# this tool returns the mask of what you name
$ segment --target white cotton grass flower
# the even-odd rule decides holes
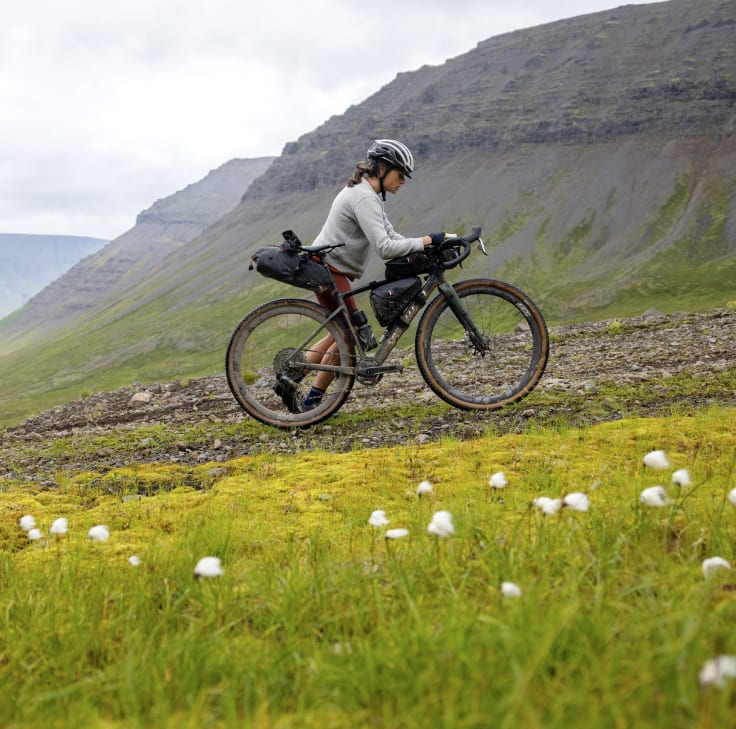
[[[49,534],[60,535],[68,533],[68,521],[65,517],[61,517],[54,520],[49,530]]]
[[[504,581],[501,585],[501,592],[504,597],[511,598],[518,598],[522,596],[522,591],[520,587],[516,584],[512,582],[508,581]]]
[[[196,565],[194,571],[195,576],[199,578],[212,578],[220,576],[224,574],[220,558],[212,556],[208,556],[200,559]]]
[[[672,474],[672,483],[678,486],[682,487],[686,487],[690,486],[692,482],[691,480],[689,471],[686,469],[679,469]]]
[[[713,685],[720,688],[724,687],[727,679],[731,679],[736,678],[736,656],[730,655],[720,655],[715,658],[706,661],[699,673],[699,680],[702,687],[707,687]]]
[[[671,503],[667,496],[664,486],[658,485],[646,488],[640,493],[640,501],[647,506],[654,507],[664,507]]]
[[[702,563],[702,569],[704,576],[706,579],[722,568],[727,570],[731,568],[731,564],[722,557],[717,556],[715,557],[707,558]]]
[[[546,515],[552,515],[557,513],[562,507],[562,500],[558,498],[552,498],[544,496],[536,498],[532,501],[533,506],[538,508]]]
[[[388,525],[390,522],[387,518],[384,510],[374,510],[368,520],[369,525],[378,528]]]
[[[451,513],[445,510],[435,512],[430,523],[427,528],[427,531],[431,534],[445,538],[453,535],[455,531]]]
[[[489,480],[488,484],[490,488],[495,489],[501,489],[505,488],[509,484],[505,476],[504,472],[497,472],[492,475]]]
[[[141,560],[139,556],[137,555],[131,555],[128,559],[129,564],[132,566],[136,567],[140,565],[141,564]]]
[[[395,528],[386,531],[384,535],[386,539],[399,539],[408,536],[409,530],[405,528]]]
[[[91,527],[88,533],[89,538],[94,541],[98,541],[102,542],[108,540],[110,535],[108,528],[104,525],[98,525]]]
[[[416,492],[418,496],[426,495],[432,493],[433,489],[433,485],[427,480],[422,480],[418,485]]]
[[[728,495],[728,499],[731,503],[732,505],[736,506],[736,488],[735,488],[730,491]]]
[[[664,450],[655,450],[646,454],[643,459],[644,465],[657,470],[665,470],[671,466]]]
[[[43,535],[40,529],[34,527],[28,530],[27,535],[29,540],[34,541],[38,541],[42,539]]]
[[[574,492],[565,496],[563,500],[563,506],[576,511],[586,512],[589,510],[590,504],[587,494],[580,492]]]
[[[337,642],[333,644],[332,649],[333,654],[339,656],[352,654],[352,646],[350,642],[345,641],[343,642]]]
[[[25,515],[19,519],[19,525],[21,529],[27,532],[36,527],[35,518],[31,515]]]

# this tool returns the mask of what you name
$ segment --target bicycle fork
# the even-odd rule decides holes
[[[483,356],[490,352],[490,342],[489,338],[483,335],[474,322],[466,308],[452,285],[447,282],[440,282],[439,289],[448,301],[448,305],[459,321],[465,330],[471,343],[479,355]]]

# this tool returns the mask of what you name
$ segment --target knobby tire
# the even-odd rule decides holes
[[[286,376],[297,385],[289,399],[292,407],[300,407],[318,372],[300,367],[306,361],[320,339],[329,333],[337,344],[337,350],[332,365],[351,368],[354,364],[354,344],[351,336],[339,319],[328,321],[330,312],[316,303],[299,299],[280,299],[258,306],[242,320],[232,335],[226,354],[226,377],[232,393],[242,408],[251,416],[265,424],[281,428],[307,427],[327,419],[341,407],[349,395],[354,383],[354,375],[345,373],[336,374],[320,404],[312,410],[292,413],[277,389],[280,377]],[[323,331],[316,333],[320,326],[324,326]]]
[[[485,345],[481,347],[474,343],[450,307],[448,300],[441,292],[432,300],[423,313],[416,332],[415,351],[420,372],[429,386],[440,398],[460,409],[494,410],[518,401],[531,392],[543,374],[549,354],[549,335],[542,314],[533,302],[520,290],[506,283],[489,279],[475,279],[458,282],[453,287],[484,339]]]

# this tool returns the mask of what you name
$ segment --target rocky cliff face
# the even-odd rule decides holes
[[[144,279],[170,254],[193,239],[237,205],[253,179],[263,174],[274,158],[265,157],[256,159],[235,159],[210,172],[205,178],[155,203],[137,216],[136,225],[94,255],[80,262],[40,292],[20,311],[1,327],[5,337],[12,337],[29,329],[48,329],[60,327],[87,311],[115,300],[120,293]]]
[[[409,140],[420,167],[450,162],[465,151],[472,150],[480,166],[495,154],[525,145],[590,144],[646,134],[691,137],[712,133],[717,137],[734,132],[736,96],[736,6],[733,0],[675,0],[668,2],[623,7],[501,35],[482,42],[475,49],[440,66],[402,74],[364,102],[285,147],[269,176],[250,188],[248,198],[257,199],[278,193],[311,190],[343,179],[371,138],[389,135]]]

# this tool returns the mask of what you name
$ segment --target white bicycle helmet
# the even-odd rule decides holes
[[[413,171],[414,164],[413,155],[406,145],[398,141],[390,139],[380,139],[374,141],[367,153],[368,159],[379,160],[385,162],[391,167],[397,169],[410,179]]]

